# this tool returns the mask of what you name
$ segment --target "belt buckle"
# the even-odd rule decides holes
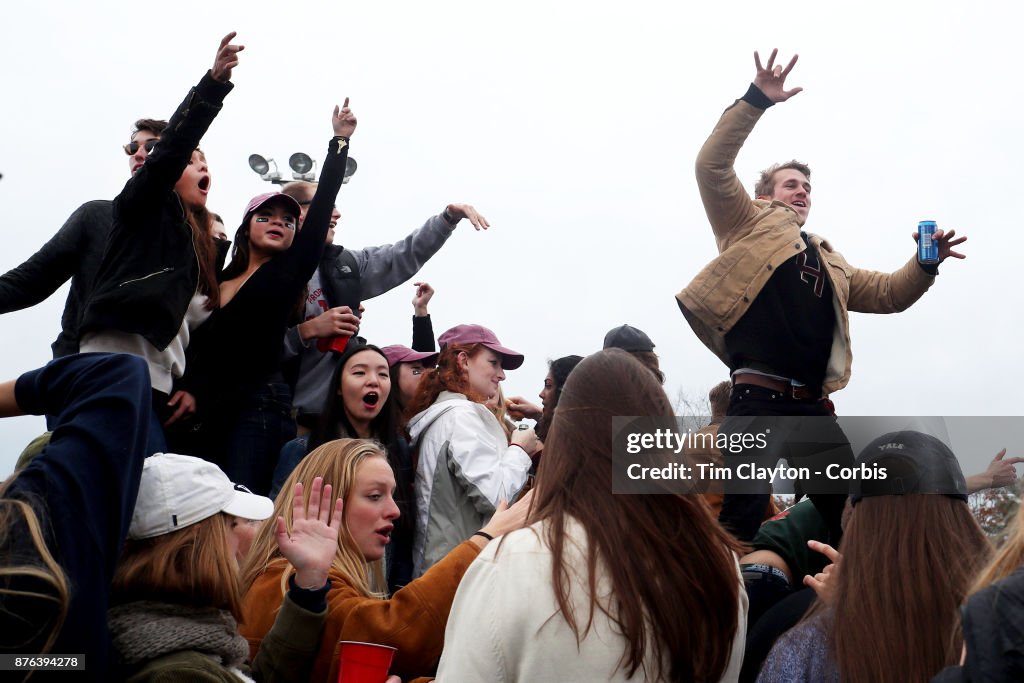
[[[790,384],[790,396],[795,400],[802,400],[816,398],[813,393],[810,387],[805,385],[803,387]]]

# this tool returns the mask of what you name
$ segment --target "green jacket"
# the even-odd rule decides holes
[[[805,249],[798,214],[784,202],[750,199],[733,169],[737,154],[764,111],[740,99],[726,110],[697,157],[696,174],[701,197],[715,236],[719,253],[676,297],[680,309],[699,339],[728,366],[725,336],[742,317],[772,275],[775,268]],[[808,240],[818,251],[832,286],[836,323],[823,389],[824,395],[844,388],[850,379],[852,362],[848,312],[889,313],[903,311],[918,300],[935,280],[912,259],[892,274],[863,270],[850,265],[825,239],[809,233]]]
[[[251,665],[251,670],[233,671],[208,656],[195,651],[185,651],[169,654],[147,662],[125,676],[126,683],[237,683],[244,680],[239,673],[261,683],[307,683],[310,679],[311,668],[320,644],[320,638],[327,612],[314,613],[301,608],[286,596],[272,628],[263,640],[259,651]]]

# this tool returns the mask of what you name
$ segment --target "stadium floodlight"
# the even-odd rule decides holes
[[[248,159],[249,166],[255,172],[264,180],[270,182],[278,184],[282,183],[282,177],[273,158],[265,158],[258,154],[251,154]]]

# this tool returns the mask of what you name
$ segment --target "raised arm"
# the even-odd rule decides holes
[[[301,229],[296,236],[292,247],[281,256],[291,261],[290,270],[304,282],[309,280],[318,266],[324,247],[337,195],[341,187],[348,155],[350,139],[357,125],[357,119],[349,107],[349,98],[345,97],[342,107],[335,106],[331,121],[334,135],[329,145],[318,184]]]
[[[432,324],[427,306],[434,293],[433,287],[426,282],[415,282],[416,292],[412,301],[414,307],[412,349],[421,352],[434,352],[436,348]]]
[[[701,198],[720,249],[734,231],[753,219],[758,210],[736,175],[734,165],[738,153],[756,123],[767,108],[778,102],[784,101],[801,91],[801,88],[785,89],[785,80],[798,58],[793,57],[785,68],[774,63],[778,51],[774,49],[766,67],[762,65],[759,54],[755,52],[755,78],[747,92],[724,112],[712,133],[700,151],[696,163],[696,175]]]
[[[453,203],[447,205],[441,214],[432,217],[402,240],[392,244],[355,250],[350,250],[359,265],[363,301],[387,292],[413,277],[423,266],[443,245],[463,218],[467,218],[477,230],[486,229],[491,225],[472,205]]]
[[[326,595],[330,587],[328,576],[338,545],[338,534],[341,527],[343,500],[339,497],[332,506],[332,487],[317,476],[313,481],[308,503],[304,504],[302,483],[296,483],[293,492],[293,522],[289,532],[283,517],[277,518],[275,536],[282,554],[296,571],[289,581],[290,588],[272,627],[263,640],[253,663],[256,679],[266,683],[277,682],[308,681],[327,613]]]
[[[157,145],[147,158],[146,162],[128,182],[115,202],[121,215],[143,212],[158,206],[172,189],[191,159],[203,136],[222,107],[223,98],[233,87],[229,80],[233,69],[238,63],[238,54],[245,46],[230,43],[237,33],[231,32],[221,40],[211,69],[189,93],[173,114]],[[146,225],[138,222],[128,221],[127,225]],[[126,225],[125,220],[118,225]]]

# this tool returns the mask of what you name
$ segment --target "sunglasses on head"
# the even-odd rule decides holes
[[[147,153],[151,152],[159,140],[158,138],[153,138],[140,145],[138,141],[133,141],[123,146],[125,153],[130,156],[136,154],[140,147],[144,147]]]

